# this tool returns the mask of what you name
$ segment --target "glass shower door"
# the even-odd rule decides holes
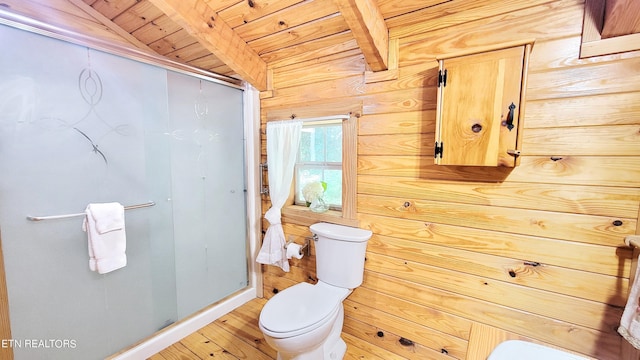
[[[147,337],[157,331],[247,286],[247,235],[242,90],[20,30],[0,25],[0,43],[10,51],[0,53],[0,228],[5,264],[12,335],[22,346],[14,347],[15,359],[102,359]],[[25,217],[82,213],[88,203],[116,201],[128,206],[153,201],[156,205],[125,212],[127,266],[103,275],[89,269],[87,235],[82,229],[83,216],[33,222]],[[25,346],[27,340],[67,340],[65,347]]]
[[[246,242],[238,239],[247,239],[244,162],[244,128],[242,116],[242,91],[173,72],[168,72],[169,94],[169,135],[171,143],[172,197],[176,260],[175,264],[178,317],[182,318],[248,285]]]

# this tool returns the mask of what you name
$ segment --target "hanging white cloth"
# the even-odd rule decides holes
[[[640,349],[640,266],[638,266],[636,270],[635,277],[630,289],[628,299],[621,318],[620,325],[617,330],[619,334],[623,336],[631,345],[637,349]]]
[[[266,232],[262,246],[256,260],[259,263],[279,266],[285,273],[290,270],[285,248],[286,241],[281,222],[281,210],[289,196],[293,178],[294,168],[300,141],[302,126],[302,121],[296,120],[289,121],[267,122],[267,162],[269,186],[269,193],[271,201],[271,206],[264,216],[269,222],[269,227]]]

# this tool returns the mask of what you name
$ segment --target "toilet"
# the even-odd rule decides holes
[[[565,352],[560,350],[529,342],[520,340],[508,340],[499,344],[492,352],[486,360],[511,360],[515,359],[522,360],[588,360],[588,359],[580,356]]]
[[[317,223],[310,226],[316,248],[316,266],[318,282],[314,285],[305,282],[294,285],[278,293],[266,303],[260,314],[259,325],[267,343],[278,352],[277,360],[341,360],[346,352],[346,343],[340,338],[344,319],[344,310],[342,302],[352,291],[362,283],[367,242],[372,235],[372,231],[345,226],[326,223]]]

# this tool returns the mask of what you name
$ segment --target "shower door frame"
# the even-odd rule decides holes
[[[4,264],[4,256],[2,250],[2,237],[0,232],[0,339],[11,339],[11,333],[8,303],[8,297]],[[5,347],[4,344],[0,350],[0,360],[13,360],[13,352],[11,347]]]
[[[245,139],[245,157],[247,226],[247,256],[248,286],[208,307],[160,331],[129,349],[125,349],[113,355],[108,359],[117,360],[147,358],[237,307],[254,298],[263,296],[261,267],[254,261],[259,251],[261,228],[261,196],[258,190],[259,185],[260,141],[260,108],[259,91],[246,82],[233,78],[209,72],[131,47],[91,37],[10,12],[0,7],[0,24],[108,53],[227,86],[243,90],[243,116]],[[0,231],[0,339],[11,339],[11,329],[2,244]],[[3,347],[0,351],[0,360],[13,360],[13,352],[10,347]]]

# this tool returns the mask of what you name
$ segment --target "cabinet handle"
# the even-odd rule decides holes
[[[514,111],[516,107],[513,102],[512,102],[510,106],[509,107],[509,113],[506,121],[506,125],[509,131],[511,131],[514,127],[513,123],[514,117]]]

